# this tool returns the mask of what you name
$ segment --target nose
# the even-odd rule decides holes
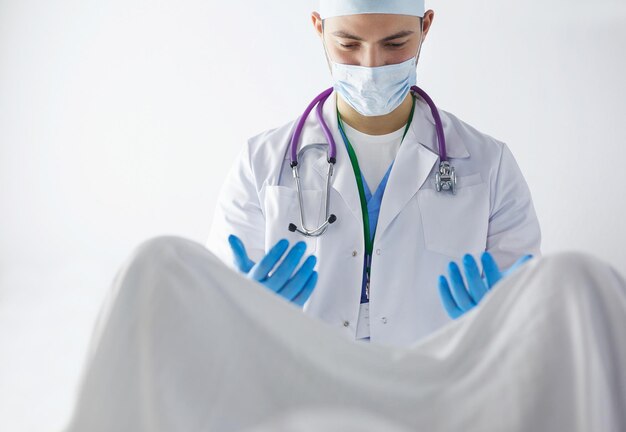
[[[360,60],[360,65],[367,67],[375,67],[384,65],[383,60],[382,53],[381,55],[380,50],[374,47],[370,47],[362,50],[362,57]]]

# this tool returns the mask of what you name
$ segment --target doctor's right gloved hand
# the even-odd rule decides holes
[[[277,265],[289,247],[289,242],[285,239],[279,240],[258,263],[254,263],[248,256],[243,242],[236,235],[230,235],[228,240],[233,252],[236,267],[250,278],[262,284],[284,298],[297,305],[302,307],[314,290],[319,275],[313,270],[318,259],[313,255],[308,256],[298,270],[294,273],[306,249],[306,245],[303,241],[298,242],[291,248],[282,262]]]
[[[481,277],[477,263],[469,253],[463,257],[463,265],[467,288],[458,265],[454,262],[450,262],[448,268],[450,284],[444,275],[439,276],[439,291],[442,302],[449,316],[454,319],[458,318],[475,307],[492,288],[500,281],[533,257],[532,255],[524,255],[507,270],[501,271],[491,254],[486,251],[481,255],[481,260],[485,277]]]

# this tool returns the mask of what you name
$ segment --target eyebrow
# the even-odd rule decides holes
[[[414,34],[414,31],[405,30],[384,38],[378,42],[385,42],[400,38]],[[359,41],[363,41],[364,39],[358,36],[357,36],[341,30],[331,33],[335,36],[343,38],[356,40]]]

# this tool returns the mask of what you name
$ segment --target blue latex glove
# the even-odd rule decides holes
[[[450,262],[448,269],[450,284],[444,275],[439,276],[439,293],[444,306],[449,316],[454,319],[458,318],[476,306],[486,294],[490,290],[500,281],[533,257],[532,255],[525,255],[518,260],[508,269],[501,273],[496,262],[489,252],[485,252],[480,256],[484,272],[484,277],[481,276],[477,263],[471,255],[467,254],[463,257],[463,264],[467,288],[459,268],[455,262]]]
[[[233,252],[236,267],[250,278],[260,283],[298,306],[302,307],[313,291],[318,279],[318,273],[313,270],[318,259],[313,255],[308,256],[299,269],[294,272],[306,250],[306,244],[301,241],[296,243],[289,251],[278,267],[274,269],[289,247],[289,242],[285,239],[278,241],[258,263],[254,263],[248,256],[243,242],[236,235],[230,235],[228,240]]]

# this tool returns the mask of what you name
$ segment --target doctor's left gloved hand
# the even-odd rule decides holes
[[[236,235],[230,235],[228,240],[234,255],[235,264],[239,270],[250,278],[262,284],[284,298],[299,306],[303,306],[313,292],[318,279],[318,275],[314,268],[318,259],[313,255],[308,256],[298,270],[294,273],[306,250],[306,244],[301,241],[296,243],[289,251],[280,264],[276,266],[289,247],[289,242],[285,239],[279,240],[262,259],[256,264],[248,257],[244,244]]]
[[[454,319],[458,318],[473,308],[480,302],[487,292],[495,286],[497,282],[511,273],[533,257],[532,255],[524,255],[508,269],[504,271],[500,271],[492,255],[488,252],[484,252],[481,257],[484,273],[484,278],[480,273],[476,262],[471,255],[467,254],[463,257],[463,265],[465,273],[466,286],[458,266],[455,262],[450,262],[448,269],[450,284],[444,275],[439,276],[439,291],[442,302],[449,316]]]

